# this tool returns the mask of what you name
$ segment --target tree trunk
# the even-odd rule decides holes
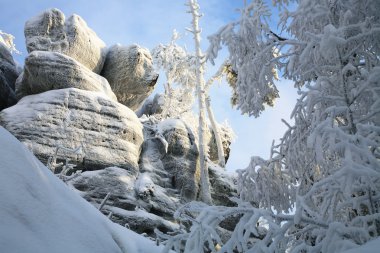
[[[209,176],[208,171],[206,150],[205,135],[206,126],[205,121],[205,92],[204,88],[205,84],[204,76],[204,58],[200,46],[200,38],[199,19],[200,15],[198,11],[199,10],[199,6],[196,0],[189,0],[189,5],[192,16],[193,17],[192,22],[194,38],[196,54],[198,68],[197,69],[196,77],[197,83],[197,92],[199,108],[199,128],[198,132],[199,140],[200,167],[201,176],[200,181],[200,199],[204,202],[208,204],[212,204],[210,189]]]
[[[216,124],[215,118],[213,112],[211,108],[210,102],[210,98],[208,96],[206,100],[206,105],[207,111],[211,124],[214,135],[216,141],[218,152],[218,163],[223,169],[225,166],[225,156],[224,152],[223,145],[217,123]]]

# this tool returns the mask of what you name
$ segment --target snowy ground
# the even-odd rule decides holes
[[[108,252],[149,253],[160,252],[159,248],[151,241],[125,228],[111,222],[95,208],[70,189],[55,176],[28,151],[19,141],[3,128],[0,127],[0,227],[0,252],[13,253],[37,252],[42,253],[68,253],[87,253]]]

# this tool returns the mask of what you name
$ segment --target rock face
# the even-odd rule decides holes
[[[233,137],[229,131],[222,126],[219,127],[220,131],[220,134],[224,151],[225,163],[227,163],[230,153],[230,147]],[[209,148],[209,156],[210,160],[216,163],[218,162],[218,150],[216,140],[213,131],[210,131],[210,139],[208,144]]]
[[[182,198],[187,201],[195,200],[197,196],[200,172],[199,171],[198,161],[199,153],[197,145],[196,146],[194,135],[190,129],[182,120],[176,119],[169,119],[161,122],[158,126],[159,131],[168,143],[167,148],[167,154],[162,159],[165,170],[172,176],[172,183],[174,187],[180,190]]]
[[[86,91],[71,88],[51,91],[25,97],[14,106],[3,110],[0,114],[0,124],[28,146],[39,159],[44,162],[56,152],[57,146],[65,147],[59,150],[61,156],[70,158],[79,168],[86,170],[94,170],[112,166],[117,166],[128,170],[135,175],[138,171],[138,161],[140,153],[140,147],[143,141],[142,127],[136,115],[128,108],[111,100],[102,93]],[[79,155],[69,152],[65,152],[64,148],[74,148],[82,145],[83,155]]]
[[[17,100],[16,99],[14,89],[15,91],[15,82],[18,76],[18,73],[16,65],[11,54],[4,44],[0,42],[0,111],[5,108],[6,108],[15,104]]]
[[[16,95],[18,99],[28,95],[36,94],[55,89],[75,88],[92,91],[101,91],[113,100],[117,100],[115,95],[112,91],[106,79],[94,73],[84,66],[72,58],[57,52],[33,51],[26,59],[23,74],[17,79],[16,88]]]
[[[172,215],[178,205],[165,193],[164,189],[153,184],[144,172],[138,176],[134,175],[123,169],[115,167],[111,167],[103,170],[85,172],[68,183],[73,187],[80,191],[80,195],[97,207],[99,206],[108,193],[109,197],[101,211],[106,215],[110,215],[111,220],[123,226],[126,226],[139,233],[145,233],[150,236],[154,236],[154,229],[157,228],[163,231],[173,231],[179,226],[172,222]],[[157,210],[160,208],[172,208],[173,210],[168,214],[164,215]]]
[[[37,51],[49,51],[60,52],[73,58],[96,73],[100,73],[101,70],[104,63],[106,52],[105,43],[98,37],[94,31],[90,29],[82,18],[74,14],[66,20],[64,15],[59,9],[52,9],[44,12],[26,22],[24,32],[26,39],[26,44],[28,52]]]
[[[119,102],[127,106],[133,110],[137,110],[146,98],[150,95],[153,90],[159,75],[154,71],[152,63],[152,58],[148,50],[137,45],[128,46],[114,45],[109,49],[101,75],[107,79],[116,95]]]
[[[232,197],[238,197],[237,190],[237,175],[234,175],[223,170],[219,167],[209,163],[209,176],[211,188],[211,194],[214,205],[231,206],[235,206],[237,204],[229,199]]]

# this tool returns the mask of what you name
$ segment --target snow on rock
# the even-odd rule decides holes
[[[28,95],[41,93],[50,90],[68,88],[75,88],[92,91],[100,91],[107,95],[111,99],[117,101],[117,99],[106,79],[94,73],[71,57],[56,52],[34,51],[25,59],[24,72],[17,80],[16,87],[16,95],[18,99]]]
[[[76,164],[79,169],[94,170],[112,166],[120,167],[128,170],[132,175],[136,175],[138,171],[138,163],[141,145],[143,141],[142,126],[134,112],[123,105],[111,100],[103,93],[87,91],[72,88],[49,91],[35,95],[26,96],[15,105],[0,112],[0,124],[13,134],[21,141],[26,144],[29,148],[41,161],[46,162],[56,151],[57,147],[74,149],[81,146],[84,154],[80,155],[59,150],[58,154],[60,158],[70,158],[72,163]]]
[[[209,164],[209,172],[211,196],[212,196],[213,202],[214,205],[229,206],[234,206],[237,204],[229,199],[232,197],[238,197],[237,190],[237,174],[225,171],[225,170],[217,165]]]
[[[143,209],[136,208],[136,210],[130,211],[126,210],[116,207],[110,206],[106,206],[105,210],[112,212],[112,220],[119,223],[119,224],[124,222],[125,226],[134,231],[140,234],[145,234],[151,237],[155,237],[154,229],[157,229],[163,232],[174,231],[179,229],[179,225],[173,222],[167,220],[157,215],[150,213]]]
[[[137,110],[142,104],[145,99],[152,93],[158,77],[158,74],[154,71],[151,54],[148,50],[137,45],[126,46],[114,45],[108,51],[107,55],[101,75],[107,79],[116,95],[119,102],[127,106],[133,110]]]
[[[37,51],[50,51],[59,52],[71,57],[78,61],[88,68],[96,73],[100,73],[104,63],[106,52],[106,44],[98,37],[94,31],[89,28],[84,20],[79,16],[74,14],[66,20],[64,15],[59,9],[51,9],[45,11],[37,16],[32,18],[26,22],[24,31],[26,40],[26,44],[28,52]]]
[[[8,132],[0,126],[0,142],[3,146],[0,150],[0,183],[1,187],[0,196],[0,215],[1,219],[0,234],[0,252],[15,253],[33,252],[46,253],[50,252],[59,253],[87,253],[105,252],[152,253],[162,251],[153,242],[125,228],[113,223],[73,191],[72,191],[35,158],[27,149]]]
[[[168,196],[166,190],[159,186],[154,184],[147,172],[139,174],[138,178],[122,168],[110,167],[102,170],[84,172],[72,180],[68,182],[72,188],[79,192],[81,196],[98,208],[108,193],[109,197],[102,209],[103,214],[110,215],[111,220],[121,225],[125,225],[136,232],[141,233],[145,233],[150,236],[155,237],[154,230],[156,227],[162,231],[173,231],[179,226],[172,222],[173,218],[173,213],[178,206],[173,203],[172,195]]]
[[[13,105],[17,102],[15,95],[15,82],[18,76],[17,66],[13,59],[11,54],[6,45],[0,42],[0,110],[8,107]]]
[[[72,180],[68,182],[70,186],[78,190],[81,196],[92,203],[96,206],[99,206],[102,201],[109,192],[110,196],[106,203],[111,204],[115,206],[132,210],[136,207],[134,195],[134,184],[137,176],[130,173],[130,172],[124,169],[116,167],[109,167],[102,170],[84,172]]]
[[[144,197],[150,195],[154,195],[155,189],[155,185],[147,173],[141,173],[135,183],[135,187],[137,195]]]

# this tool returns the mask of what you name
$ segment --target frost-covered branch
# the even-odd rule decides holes
[[[21,53],[16,49],[16,44],[15,46],[14,41],[15,37],[12,35],[4,32],[0,30],[0,43],[2,43],[12,54],[13,52],[19,54]]]

